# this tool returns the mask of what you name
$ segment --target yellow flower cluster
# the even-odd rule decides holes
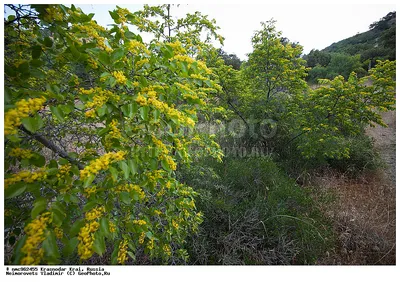
[[[139,185],[129,184],[124,184],[126,185],[121,185],[117,186],[114,190],[116,192],[121,192],[123,191],[128,192],[135,191],[138,193],[139,197],[140,201],[141,200],[145,199],[145,194],[143,190],[141,189]]]
[[[197,61],[197,63],[198,67],[206,72],[206,74],[212,74],[212,70],[209,69],[203,61]]]
[[[199,74],[191,74],[190,77],[196,79],[203,80],[207,80],[207,78]]]
[[[13,148],[9,154],[10,156],[22,159],[28,159],[32,157],[33,155],[31,150],[19,148]]]
[[[171,256],[172,252],[171,253],[171,248],[168,244],[164,244],[163,249],[164,253],[168,256]]]
[[[96,221],[91,222],[87,222],[84,227],[81,228],[78,237],[79,242],[78,249],[78,255],[79,255],[81,259],[86,259],[90,258],[93,254],[94,252],[92,248],[92,246],[94,242],[94,232],[98,231],[99,225],[100,224]]]
[[[135,64],[136,69],[138,69],[142,68],[143,65],[150,62],[149,61],[147,58],[144,58],[144,59],[137,61]]]
[[[80,170],[80,177],[81,179],[85,179],[89,177],[90,175],[94,175],[98,173],[101,170],[107,169],[109,165],[111,163],[123,160],[126,154],[126,152],[121,151],[117,152],[111,152],[107,153],[100,157],[90,162],[91,163],[82,170]]]
[[[109,224],[109,230],[111,233],[115,233],[116,231],[116,227],[115,223],[110,221]]]
[[[95,109],[91,109],[85,112],[85,117],[90,118],[94,118],[96,117],[96,113]]]
[[[109,134],[112,138],[119,139],[122,137],[121,134],[120,129],[119,131],[118,124],[119,124],[117,120],[115,119],[113,119],[109,126],[110,128],[110,132]]]
[[[45,239],[44,232],[47,226],[47,224],[51,222],[50,212],[46,212],[39,216],[30,223],[25,227],[25,231],[27,236],[25,243],[21,250],[26,256],[21,260],[21,265],[35,265],[39,264],[42,258],[44,253],[43,249],[39,246]]]
[[[192,58],[188,56],[184,55],[176,55],[171,59],[174,60],[175,60],[183,62],[187,62],[189,65],[195,62],[196,61]]]
[[[71,169],[71,165],[70,164],[66,164],[59,167],[58,171],[57,175],[56,175],[58,179],[62,178],[64,176],[69,173],[70,169]]]
[[[121,243],[120,241],[118,255],[117,260],[119,264],[125,264],[125,262],[127,259],[127,252],[128,242],[125,238]]]
[[[158,210],[154,210],[154,214],[157,214],[155,215],[159,216],[163,213],[162,212]]]
[[[45,9],[46,13],[44,16],[44,18],[48,23],[52,23],[55,21],[62,21],[63,19],[63,15],[59,7],[51,5],[53,6],[50,7]]]
[[[88,221],[92,221],[97,219],[100,218],[105,211],[105,208],[103,206],[99,206],[101,207],[94,208],[90,211],[85,214],[85,219]]]
[[[97,63],[93,58],[89,57],[88,56],[88,61],[87,61],[89,66],[94,69],[97,69],[98,67]]]
[[[150,171],[146,172],[146,176],[149,182],[154,184],[158,181],[156,180],[159,179],[163,176],[160,175],[165,172],[162,170],[156,170],[154,171]]]
[[[108,52],[111,52],[112,50],[111,48],[107,46],[105,42],[105,38],[99,35],[97,31],[97,30],[102,31],[104,31],[104,28],[103,28],[98,25],[92,20],[86,25],[79,25],[78,28],[81,33],[85,34],[94,39],[97,41],[97,45],[104,50]]]
[[[139,54],[142,52],[149,55],[150,53],[150,52],[143,43],[140,42],[136,40],[132,40],[128,42],[127,46],[128,50],[134,54],[135,55]]]
[[[188,126],[192,127],[195,125],[194,120],[190,118],[185,116],[183,113],[176,109],[171,107],[166,103],[160,101],[155,98],[151,97],[150,98],[146,100],[146,98],[139,94],[136,100],[137,103],[142,106],[148,105],[152,105],[155,108],[159,110],[171,119],[176,119],[180,122]]]
[[[142,226],[140,225],[145,225],[148,223],[144,220],[140,220],[142,219],[138,220],[133,220],[133,224],[136,224]]]
[[[143,96],[140,94],[139,94],[135,101],[141,106],[146,106],[147,104],[147,99]]]
[[[61,228],[57,227],[55,229],[54,227],[54,232],[56,236],[58,239],[62,239],[63,237],[63,230]]]
[[[167,147],[162,141],[158,139],[153,135],[152,136],[152,140],[155,145],[158,149],[160,149],[162,154],[169,154],[169,151]]]
[[[92,186],[92,187],[85,188],[84,191],[84,195],[88,198],[93,194],[95,194],[97,189],[96,190],[96,186]]]
[[[172,226],[176,229],[178,229],[179,225],[175,220],[172,220]]]
[[[169,167],[173,170],[176,170],[177,166],[175,162],[171,156],[163,156],[163,159],[167,162]]]
[[[171,47],[173,49],[174,53],[177,53],[186,54],[186,52],[185,47],[184,49],[180,41],[174,41],[176,42],[166,43],[166,45]]]
[[[86,116],[95,117],[95,113],[94,109],[98,109],[102,107],[107,101],[111,100],[115,101],[119,101],[120,97],[117,95],[108,90],[105,90],[99,87],[95,87],[97,88],[93,88],[86,90],[82,88],[79,89],[80,94],[87,95],[94,95],[92,101],[85,104],[86,108],[95,108],[85,113]]]
[[[43,180],[47,178],[47,174],[43,168],[39,170],[34,172],[26,171],[21,171],[17,173],[12,175],[11,177],[4,180],[5,188],[6,188],[10,185],[11,185],[20,181],[23,181],[27,183],[30,183]]]
[[[117,83],[125,85],[124,84],[126,83],[127,79],[123,73],[122,71],[114,71],[113,74],[114,78],[116,79]]]
[[[41,109],[46,100],[43,96],[40,98],[31,98],[27,100],[24,99],[17,102],[16,104],[16,108],[8,110],[5,114],[4,121],[4,135],[14,134],[17,132],[17,128],[21,123],[21,119],[27,117],[32,114]]]
[[[148,242],[147,247],[150,251],[151,250],[154,248],[154,238],[150,238],[152,239]]]
[[[139,244],[143,244],[144,242],[145,237],[145,233],[143,232],[142,232],[139,238],[139,241],[138,239]]]
[[[123,23],[127,22],[126,15],[130,14],[129,10],[125,8],[119,8],[117,9],[117,13],[119,17],[119,18],[117,22],[119,23]]]

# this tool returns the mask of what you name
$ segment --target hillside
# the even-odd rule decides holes
[[[307,81],[311,83],[317,83],[318,79],[325,78],[332,79],[340,74],[347,79],[352,72],[356,72],[359,77],[365,76],[370,68],[376,65],[377,60],[395,60],[396,56],[396,12],[391,12],[378,21],[371,24],[369,30],[338,42],[334,43],[322,50],[311,50],[310,53],[303,57],[307,62],[307,67],[311,68],[308,74]]]
[[[351,37],[332,44],[321,51],[333,53],[345,53],[350,55],[354,55],[358,54],[361,55],[361,61],[364,61],[368,59],[374,59],[378,58],[393,60],[395,59],[396,12],[391,12],[381,19],[381,20],[370,25],[370,30],[358,34]]]

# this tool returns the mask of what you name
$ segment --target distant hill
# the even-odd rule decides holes
[[[307,62],[307,66],[312,68],[309,72],[307,79],[310,83],[316,83],[321,78],[327,78],[331,79],[338,75],[343,75],[346,79],[352,71],[356,72],[358,76],[362,76],[366,74],[368,69],[375,66],[377,60],[396,60],[396,12],[391,12],[378,21],[371,24],[369,30],[338,42],[334,43],[322,50],[311,50],[310,53],[303,57]]]
[[[332,44],[321,51],[333,53],[343,53],[351,55],[360,54],[362,62],[368,59],[374,60],[376,58],[393,60],[395,59],[396,39],[396,12],[391,12],[381,19],[381,20],[370,25],[370,30],[358,34],[351,37]]]

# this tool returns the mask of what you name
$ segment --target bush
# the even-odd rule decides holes
[[[349,154],[349,158],[337,159],[329,159],[328,162],[330,166],[343,172],[349,173],[349,174],[354,176],[358,174],[367,170],[375,170],[384,165],[377,151],[374,149],[372,139],[369,137],[364,135],[360,135],[356,137],[350,138],[346,141],[349,145],[350,152]]]
[[[183,181],[192,186],[201,195],[197,202],[199,209],[204,212],[204,222],[200,227],[199,235],[193,236],[188,242],[187,248],[193,264],[312,264],[330,245],[331,241],[330,237],[331,231],[328,223],[314,207],[313,201],[308,190],[298,186],[280,170],[270,158],[226,159],[222,165],[204,160],[195,167],[182,171],[180,175]]]

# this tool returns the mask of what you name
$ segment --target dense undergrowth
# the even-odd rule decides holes
[[[330,225],[313,203],[310,188],[301,187],[274,163],[270,157],[258,158],[228,158],[221,164],[206,159],[189,169],[182,170],[181,179],[198,191],[200,196],[197,201],[198,208],[204,212],[205,218],[198,234],[192,237],[187,243],[192,264],[313,264],[327,250],[332,246],[333,239]]]

